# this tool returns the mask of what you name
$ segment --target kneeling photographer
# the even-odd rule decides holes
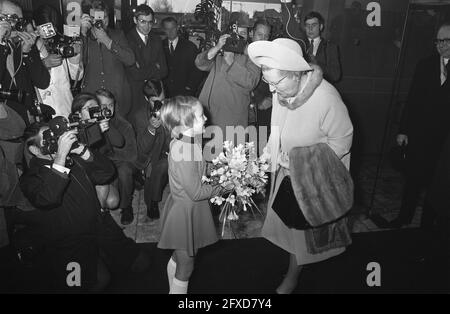
[[[109,121],[110,132],[114,131],[119,133],[124,140],[124,145],[121,147],[113,147],[108,155],[115,165],[117,170],[117,178],[113,185],[118,189],[120,198],[119,207],[121,210],[121,223],[124,225],[132,224],[134,218],[132,204],[134,189],[134,182],[133,175],[135,171],[135,163],[137,155],[137,150],[136,137],[132,125],[117,112],[117,106],[114,94],[105,89],[101,89],[95,92],[102,109],[111,113],[111,117]]]
[[[238,34],[238,24],[232,24],[228,33],[221,36],[216,45],[208,51],[203,52],[198,55],[196,59],[196,66],[201,70],[210,72],[208,76],[199,98],[202,103],[209,112],[211,120],[211,124],[218,126],[225,132],[227,126],[240,126],[247,127],[248,123],[248,113],[251,100],[251,92],[257,85],[261,77],[261,71],[249,58],[247,52],[247,43],[245,39]]]
[[[73,99],[72,90],[75,90],[75,86],[82,78],[84,74],[83,65],[81,59],[81,51],[82,47],[79,35],[64,33],[63,28],[62,17],[58,11],[53,7],[49,5],[43,5],[34,10],[34,21],[40,34],[36,44],[39,50],[41,59],[48,70],[51,78],[48,88],[38,90],[41,102],[52,107],[55,111],[55,116],[61,116],[68,117],[71,112],[71,106]],[[71,79],[74,83],[71,87]]]
[[[115,175],[114,165],[105,157],[98,153],[91,151],[86,145],[79,143],[77,137],[78,131],[73,129],[57,128],[50,129],[48,125],[35,123],[29,126],[25,132],[24,137],[29,152],[33,155],[27,172],[21,177],[20,184],[22,191],[29,200],[38,210],[24,214],[26,220],[34,222],[34,228],[38,229],[45,245],[46,256],[49,262],[49,269],[52,274],[52,288],[61,291],[83,291],[98,290],[105,286],[109,278],[98,274],[105,274],[106,268],[100,259],[97,241],[98,231],[98,226],[102,213],[94,185],[101,185],[109,183]],[[78,263],[81,268],[81,287],[68,287],[66,281],[68,263]],[[58,129],[65,133],[58,134]]]
[[[162,82],[157,80],[152,80],[145,83],[143,92],[147,102],[147,106],[140,108],[136,116],[136,127],[138,151],[138,156],[136,164],[138,169],[142,171],[145,178],[144,189],[144,197],[147,209],[147,216],[151,219],[159,219],[160,215],[159,210],[159,202],[161,202],[164,189],[168,182],[168,154],[171,137],[169,132],[162,126],[162,122],[160,118],[160,111],[165,95]]]
[[[108,109],[102,109],[99,104],[96,95],[88,93],[81,93],[74,98],[72,105],[72,112],[69,119],[72,123],[78,123],[81,127],[81,141],[88,145],[92,149],[99,152],[108,157],[112,155],[115,148],[122,148],[125,143],[125,139],[116,128],[110,126],[109,120],[112,116],[112,112]],[[118,191],[111,185],[96,186],[101,206],[105,209],[117,209],[119,202],[119,198]]]

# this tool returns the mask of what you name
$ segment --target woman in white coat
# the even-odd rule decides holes
[[[263,80],[267,82],[274,93],[271,127],[272,131],[267,148],[271,156],[272,170],[275,174],[274,183],[269,200],[267,216],[262,231],[263,237],[290,253],[290,263],[288,271],[283,281],[277,289],[277,293],[284,294],[290,293],[296,288],[299,275],[303,265],[319,262],[338,255],[345,251],[345,247],[339,247],[317,254],[312,254],[308,251],[304,231],[287,227],[271,207],[273,203],[283,178],[289,175],[289,152],[295,147],[306,147],[321,143],[328,144],[345,166],[349,167],[353,128],[347,109],[336,89],[322,77],[320,68],[310,65],[305,61],[300,47],[295,41],[288,39],[277,39],[272,42],[264,41],[252,43],[249,47],[249,56],[254,63],[262,68]]]

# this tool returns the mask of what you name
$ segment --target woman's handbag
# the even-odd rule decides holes
[[[272,208],[286,226],[292,229],[303,230],[311,229],[312,227],[308,222],[299,206],[298,202],[294,193],[290,177],[286,176],[281,183],[273,203]]]

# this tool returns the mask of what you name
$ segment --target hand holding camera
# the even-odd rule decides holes
[[[81,32],[83,36],[87,36],[88,31],[92,28],[91,18],[90,15],[86,14],[83,14],[81,18]]]
[[[217,49],[221,50],[226,44],[227,40],[232,36],[229,34],[225,34],[220,37],[218,42],[216,46],[217,48]]]
[[[161,119],[155,117],[151,117],[150,120],[150,127],[156,130],[157,129],[161,126],[162,122]]]
[[[109,50],[111,47],[112,41],[106,32],[103,28],[98,28],[94,27],[91,31],[93,35],[97,40],[99,43],[104,44]]]
[[[42,60],[45,66],[50,69],[51,68],[57,67],[61,65],[63,61],[63,59],[60,55],[56,54],[49,54],[47,57]]]
[[[58,148],[54,161],[55,164],[65,167],[67,157],[72,150],[72,147],[77,140],[77,135],[78,131],[76,130],[70,130],[62,134],[58,140]]]
[[[34,33],[22,32],[17,32],[17,36],[21,39],[22,43],[22,52],[25,53],[29,53],[35,44],[38,37],[38,35]]]

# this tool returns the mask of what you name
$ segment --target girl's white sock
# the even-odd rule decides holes
[[[173,281],[176,271],[176,269],[177,265],[173,259],[173,257],[171,257],[167,265],[167,273],[170,290],[172,289],[172,285]]]
[[[188,286],[189,281],[180,281],[175,277],[174,276],[173,281],[169,294],[187,294]]]

